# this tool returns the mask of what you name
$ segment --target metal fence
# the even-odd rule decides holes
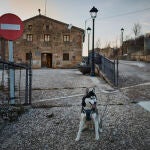
[[[31,104],[32,81],[32,75],[31,64],[20,64],[12,62],[5,61],[0,59],[0,104],[10,104],[10,102],[13,98],[16,104]],[[14,97],[11,97],[10,94],[10,89],[11,91],[10,84],[10,70],[14,70]]]
[[[118,86],[118,73],[119,75],[118,68],[118,59],[111,61],[113,60],[110,60],[107,58],[101,55],[100,55],[95,59],[100,60],[95,62],[99,62],[96,64],[98,65],[101,72],[107,77],[110,82],[111,80],[111,82],[114,86]]]

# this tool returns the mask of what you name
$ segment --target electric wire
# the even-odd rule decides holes
[[[99,19],[101,20],[110,19],[118,17],[127,16],[125,15],[130,15],[142,12],[149,10],[150,10],[150,8],[146,8],[144,9],[138,10],[124,13],[119,14],[106,17],[103,17]]]

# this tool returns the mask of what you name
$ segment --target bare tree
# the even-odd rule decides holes
[[[116,49],[118,46],[118,37],[116,37],[115,44]]]
[[[126,35],[125,37],[125,41],[129,40],[130,38],[131,40],[131,35]]]
[[[99,48],[101,47],[101,42],[99,37],[96,43],[96,47]]]
[[[142,26],[140,26],[142,25],[138,23],[134,23],[133,29],[132,29],[134,33],[135,37],[135,38],[140,35]]]
[[[111,46],[110,47],[111,43],[110,41],[106,41],[105,48],[110,48]]]

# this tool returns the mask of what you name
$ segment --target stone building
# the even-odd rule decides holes
[[[123,54],[125,54],[126,59],[133,60],[147,61],[150,62],[150,34],[145,34],[147,35],[142,35],[138,37],[135,39],[130,39],[126,41],[124,41],[122,46]]]
[[[29,54],[31,51],[33,60],[32,59],[33,68],[39,68],[43,67],[50,68],[72,68],[76,66],[82,59],[82,50],[84,38],[84,30],[80,28],[61,22],[42,15],[39,12],[39,15],[35,16],[24,21],[23,20],[24,26],[24,31],[22,37],[15,41],[14,42],[14,61],[17,62],[27,62],[29,59]],[[8,52],[6,52],[6,56],[4,57],[8,58]]]
[[[100,49],[100,54],[108,58],[113,58],[114,56],[114,48],[108,47]]]

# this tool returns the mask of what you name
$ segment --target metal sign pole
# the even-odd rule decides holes
[[[9,71],[10,85],[10,104],[15,104],[14,97],[15,99],[15,91],[14,86],[15,88],[14,83],[14,69],[10,69]],[[13,41],[8,41],[9,55],[9,60],[10,62],[14,62],[13,55]]]
[[[18,39],[23,33],[23,29],[24,29],[23,23],[19,17],[14,14],[8,13],[6,14],[5,14],[1,16],[0,17],[0,36],[4,38],[5,39],[10,40],[8,41],[9,57],[9,61],[12,62],[12,67],[11,65],[9,70],[10,86],[10,104],[15,104],[15,74],[13,66],[12,68],[14,60],[13,57],[13,41]]]

